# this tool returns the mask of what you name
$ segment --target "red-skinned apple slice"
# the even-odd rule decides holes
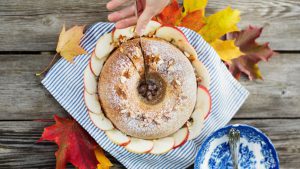
[[[190,44],[184,34],[181,30],[175,27],[167,26],[161,26],[156,32],[156,37],[161,38],[165,40],[170,42],[176,46],[184,52],[187,52],[189,55],[188,59],[193,60],[197,58],[197,54],[195,50]]]
[[[157,30],[155,35],[158,37],[163,39],[167,41],[173,41],[171,40],[178,41],[184,41],[188,42],[188,39],[187,39],[182,31],[176,27],[165,25],[162,26]]]
[[[116,129],[112,129],[114,130],[109,130],[105,132],[108,138],[114,143],[120,146],[125,146],[129,144],[130,142],[130,137],[126,136],[125,134],[120,131]]]
[[[153,141],[154,143],[153,149],[149,152],[152,154],[156,154],[157,155],[166,153],[171,150],[174,146],[174,144],[175,142],[173,137],[167,137],[163,138],[156,140]]]
[[[145,29],[142,33],[142,36],[148,36],[155,33],[157,29],[161,27],[161,24],[158,22],[154,21],[150,21],[147,25]]]
[[[173,149],[174,147],[174,149],[183,145],[188,139],[189,135],[189,131],[187,127],[184,127],[182,128],[172,135],[173,139],[174,137],[175,143]]]
[[[199,87],[198,85],[197,96],[197,100],[196,104],[195,109],[191,116],[192,120],[192,122],[190,126],[188,126],[189,130],[189,136],[188,140],[194,139],[195,138],[200,135],[201,132],[204,125],[204,121],[205,117],[209,112],[211,109],[211,98],[209,93],[207,89],[204,87],[200,85]]]
[[[212,101],[210,93],[206,87],[204,86],[200,86],[202,85],[198,86],[198,88],[200,88],[205,91],[208,95],[209,99],[209,104],[208,105],[209,109],[205,115],[205,119],[207,119],[211,111]]]
[[[149,140],[140,139],[136,138],[131,138],[131,140],[129,144],[125,146],[125,149],[129,151],[134,153],[141,154],[150,152],[153,148],[154,144],[153,141]]]
[[[90,93],[88,94],[93,94],[97,93],[97,81],[96,77],[91,70],[90,66],[87,66],[84,72],[84,85],[86,92]]]
[[[89,63],[91,70],[96,77],[98,77],[100,74],[105,61],[106,61],[107,57],[108,56],[103,57],[100,59],[97,58],[99,57],[96,57],[94,53],[92,55]]]
[[[94,124],[97,127],[104,131],[106,131],[113,130],[114,128],[114,127],[110,121],[111,120],[109,120],[102,114],[96,114],[92,112],[88,111],[89,115],[89,116],[91,120]]]
[[[132,26],[127,28],[121,29],[114,29],[112,32],[113,41],[115,42],[122,41],[120,38],[124,38],[126,40],[133,38],[135,34],[134,32],[135,28],[135,26]]]
[[[95,54],[98,59],[102,59],[103,57],[107,57],[113,50],[115,48],[113,42],[112,35],[111,33],[107,33],[100,37],[96,45],[95,50]]]
[[[86,91],[84,91],[84,98],[85,104],[88,110],[96,114],[103,114],[101,108],[98,98],[97,94],[91,94]]]
[[[197,78],[199,78],[201,81],[198,82],[198,84],[203,86],[208,89],[209,89],[210,81],[210,77],[208,71],[202,62],[197,59],[192,62],[193,67],[194,67]]]

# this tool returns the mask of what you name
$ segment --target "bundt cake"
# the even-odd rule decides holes
[[[209,92],[209,75],[207,70],[203,64],[197,59],[197,54],[192,46],[190,45],[182,32],[176,28],[163,26],[156,22],[151,21],[146,28],[143,37],[136,37],[134,33],[134,27],[123,29],[116,29],[102,36],[97,43],[95,50],[92,54],[89,64],[85,70],[84,75],[84,95],[85,103],[92,121],[97,127],[104,131],[110,140],[115,143],[126,148],[129,151],[137,153],[144,153],[161,154],[169,151],[182,145],[188,140],[193,139],[199,135],[203,126],[204,119],[208,116],[211,106],[211,100]]]
[[[174,133],[179,129],[187,122],[191,115],[195,106],[196,100],[197,86],[196,79],[192,65],[185,55],[177,48],[168,42],[155,38],[137,38],[124,43],[109,56],[104,65],[101,72],[98,85],[98,92],[102,109],[104,110],[105,114],[119,130],[133,137],[145,139],[155,139],[165,137]]]

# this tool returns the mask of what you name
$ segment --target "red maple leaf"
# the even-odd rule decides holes
[[[253,27],[254,26],[249,26],[249,27],[241,31],[234,32],[227,34],[226,38],[232,40],[230,39],[235,39],[235,45],[239,47],[241,51],[242,52],[246,54],[236,59],[234,59],[228,63],[227,64],[232,74],[237,78],[239,78],[240,74],[243,73],[247,75],[250,80],[257,79],[262,79],[262,77],[258,67],[257,63],[261,61],[267,61],[276,53],[269,47],[269,43],[259,44],[256,41],[257,38],[259,38],[262,32],[263,28]]]
[[[54,118],[56,124],[45,128],[43,133],[41,137],[37,142],[46,140],[55,142],[59,148],[55,153],[56,159],[56,169],[65,169],[67,162],[71,163],[76,167],[82,169],[86,169],[97,168],[98,161],[95,156],[94,150],[97,148],[97,144],[81,126],[73,119],[62,118],[55,115]]]

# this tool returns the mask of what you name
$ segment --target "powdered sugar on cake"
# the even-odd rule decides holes
[[[129,40],[112,54],[108,59],[104,66],[99,79],[99,96],[102,107],[107,116],[118,129],[127,134],[139,138],[148,139],[152,139],[164,137],[173,133],[183,126],[190,117],[195,105],[196,99],[196,80],[193,68],[186,56],[172,44],[161,40],[150,38],[143,38],[141,43],[143,51],[144,57],[140,57],[140,53],[138,44],[139,40]],[[144,65],[144,58],[146,59],[149,70],[148,74],[152,75],[156,85],[163,88],[161,91],[163,95],[162,99],[158,96],[158,101],[152,102],[146,99],[139,93],[138,88],[145,72]]]

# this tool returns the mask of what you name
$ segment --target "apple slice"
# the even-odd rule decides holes
[[[135,26],[132,26],[127,28],[121,29],[115,29],[112,31],[113,39],[114,42],[121,42],[125,41],[134,37],[135,33],[134,34]]]
[[[210,81],[210,76],[207,69],[206,68],[202,62],[197,59],[193,61],[192,60],[192,64],[195,70],[196,76],[201,80],[197,82],[199,83],[198,84],[203,86],[208,89],[209,89]]]
[[[85,91],[91,94],[93,94],[97,93],[97,81],[96,77],[91,70],[90,66],[87,66],[84,72],[84,83]]]
[[[157,29],[161,27],[161,24],[158,22],[154,21],[150,21],[147,25],[144,31],[142,32],[142,36],[147,36],[154,35]]]
[[[100,59],[102,59],[100,58],[106,57],[113,51],[115,47],[113,43],[112,35],[111,33],[107,33],[100,37],[98,41],[97,42],[95,49],[95,54],[99,60]]]
[[[173,139],[174,137],[175,143],[173,149],[174,147],[174,149],[183,145],[188,139],[189,135],[189,131],[187,127],[184,127],[182,128],[172,135]]]
[[[184,41],[188,42],[188,41],[184,34],[181,30],[176,27],[170,26],[162,26],[157,30],[155,35],[158,37],[170,42],[171,41]]]
[[[129,144],[130,142],[130,137],[126,136],[125,134],[118,130],[116,129],[111,130],[105,131],[106,134],[109,139],[114,143],[120,146],[125,146]]]
[[[200,85],[199,87],[198,85],[197,96],[197,100],[196,104],[195,109],[191,116],[192,120],[192,122],[190,126],[188,126],[189,130],[189,136],[188,140],[194,139],[195,138],[200,135],[202,129],[204,125],[204,121],[205,117],[210,112],[211,108],[211,97],[208,91],[205,87]]]
[[[190,60],[193,60],[197,58],[197,54],[195,50],[190,44],[188,41],[188,40],[182,31],[175,27],[167,26],[161,26],[156,32],[156,37],[161,38],[172,43],[172,44],[176,46],[184,52],[188,53],[189,54],[188,57]]]
[[[85,89],[84,94],[84,98],[85,104],[88,110],[96,114],[103,114],[101,109],[100,102],[99,102],[97,94],[92,94],[88,93]]]
[[[139,154],[145,153],[149,153],[153,148],[154,144],[153,141],[149,140],[140,139],[136,138],[131,138],[131,140],[129,144],[125,146],[125,149],[131,152]]]
[[[200,85],[200,86],[197,87],[200,88],[206,92],[209,98],[208,107],[209,108],[205,108],[203,109],[208,109],[208,110],[205,114],[205,119],[207,119],[207,118],[211,112],[212,101],[210,93],[206,87]]]
[[[105,56],[100,59],[93,54],[92,55],[89,63],[91,70],[96,77],[98,77],[100,74],[105,61],[106,61],[106,60],[108,56]]]
[[[156,154],[157,155],[166,153],[172,149],[173,149],[174,145],[175,142],[173,137],[167,137],[163,138],[156,140],[153,141],[154,143],[153,149],[149,152],[152,154]]]
[[[92,112],[88,111],[89,115],[89,116],[91,120],[94,124],[97,127],[104,131],[106,131],[114,129],[114,127],[111,122],[111,121],[106,118],[103,114],[96,114]]]

